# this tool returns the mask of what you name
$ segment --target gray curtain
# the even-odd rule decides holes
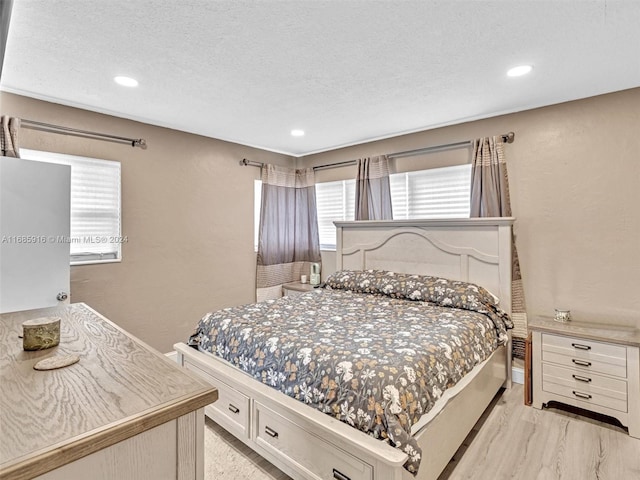
[[[0,119],[1,126],[0,135],[0,154],[3,156],[19,158],[18,132],[20,128],[20,119],[6,116],[1,116]]]
[[[271,165],[265,165],[262,170],[262,194],[257,261],[256,293],[257,301],[280,297],[282,293],[281,286],[286,283],[299,280],[302,274],[309,275],[311,262],[321,262],[315,191],[315,176],[312,168],[297,170]]]
[[[477,139],[474,142],[472,162],[471,199],[471,217],[507,217],[512,215],[509,192],[508,176],[502,137],[496,136]],[[523,283],[515,241],[515,237],[512,237],[512,317],[515,326],[512,333],[514,340],[514,356],[524,359],[524,342],[527,336],[527,317]]]
[[[383,155],[378,157],[359,159],[357,161],[357,169],[355,201],[355,220],[389,220],[393,219],[389,177],[389,162],[387,157]]]

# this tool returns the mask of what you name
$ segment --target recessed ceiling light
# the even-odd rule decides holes
[[[299,129],[295,129],[290,131],[292,136],[300,137],[305,135],[305,134],[304,130]]]
[[[533,67],[530,65],[520,65],[522,66],[517,66],[512,68],[507,71],[507,75],[511,77],[521,76],[527,74],[531,71]]]
[[[134,87],[138,86],[138,81],[132,78],[124,76],[116,76],[115,78],[114,76],[114,81],[120,85],[128,87]]]

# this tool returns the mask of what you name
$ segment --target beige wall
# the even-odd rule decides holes
[[[7,115],[123,136],[145,138],[149,146],[147,150],[111,143],[21,129],[21,146],[26,148],[116,160],[122,162],[122,234],[128,236],[128,243],[123,245],[123,259],[121,263],[71,267],[71,302],[85,302],[127,330],[161,351],[170,351],[174,342],[186,340],[200,317],[206,312],[228,306],[252,302],[255,298],[255,256],[253,242],[253,180],[259,178],[259,168],[240,167],[238,162],[243,158],[292,166],[292,158],[239,145],[58,105],[2,92],[0,96],[1,112]]]
[[[517,220],[515,229],[524,279],[529,314],[551,314],[555,307],[571,309],[576,319],[597,322],[633,324],[640,326],[640,88],[533,110],[398,137],[298,159],[298,166],[316,165],[458,141],[512,131],[516,133],[515,143],[505,146],[509,171],[512,208]],[[419,169],[448,160],[434,154],[421,159],[397,160],[397,169]],[[319,181],[355,177],[353,168],[342,168],[320,173]],[[323,274],[332,271],[336,256],[326,251],[323,255]],[[463,162],[470,157],[468,149],[457,152]]]
[[[0,100],[2,114],[146,139],[150,147],[146,151],[115,144],[22,129],[22,147],[122,161],[123,234],[128,236],[121,263],[73,267],[71,291],[73,302],[85,302],[161,351],[169,351],[173,342],[186,340],[198,318],[206,311],[254,301],[255,254],[253,250],[253,181],[260,174],[257,168],[237,166],[242,157],[291,166],[293,158],[234,144],[4,93]],[[298,159],[298,165],[314,165],[515,131],[516,142],[507,146],[513,212],[517,219],[516,232],[530,314],[553,312],[554,307],[570,308],[579,320],[640,324],[640,160],[640,88],[608,95],[384,140]],[[467,149],[443,155],[437,154],[418,159],[398,160],[397,170],[418,169],[469,157]],[[353,169],[345,168],[319,172],[318,181],[355,177]],[[336,256],[324,253],[323,275],[332,271]]]

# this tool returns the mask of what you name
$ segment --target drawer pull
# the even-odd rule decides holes
[[[239,413],[240,409],[232,404],[229,404],[228,408],[232,413],[237,414]]]
[[[588,383],[592,381],[592,379],[587,377],[585,377],[578,375],[573,374],[572,377],[576,380],[582,382]]]
[[[335,469],[333,469],[333,478],[337,480],[351,480],[350,477],[347,476]]]
[[[277,438],[278,436],[278,432],[267,426],[265,426],[265,433],[273,438]]]
[[[586,394],[579,392],[573,391],[572,393],[577,397],[581,398],[582,399],[587,399],[587,400],[592,398],[592,396],[588,394]]]
[[[591,346],[581,344],[573,343],[572,342],[572,346],[577,349],[584,350],[590,350],[591,348]]]
[[[572,362],[578,366],[589,367],[591,366],[591,362],[584,361],[575,359],[572,359]]]

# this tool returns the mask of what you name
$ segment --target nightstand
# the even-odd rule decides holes
[[[283,292],[283,296],[293,296],[302,294],[310,291],[314,291],[315,287],[308,283],[304,283],[299,282],[293,282],[282,285]]]
[[[550,317],[534,317],[528,325],[533,335],[532,345],[533,353],[532,365],[533,373],[533,407],[540,409],[551,401],[555,401],[614,417],[628,428],[630,436],[640,439],[640,330],[628,327],[571,321],[564,323],[556,322]]]

